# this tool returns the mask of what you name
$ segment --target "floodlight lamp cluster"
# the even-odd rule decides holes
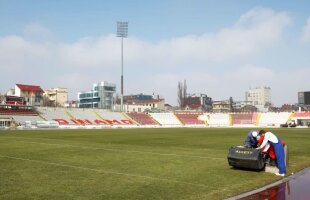
[[[119,37],[123,37],[123,38],[127,37],[128,33],[128,22],[117,22],[117,32],[116,36]]]

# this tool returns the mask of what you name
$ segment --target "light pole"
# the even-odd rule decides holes
[[[117,24],[117,32],[116,36],[119,37],[121,37],[121,109],[119,110],[123,111],[123,38],[126,38],[128,34],[128,22],[122,22],[118,21]]]

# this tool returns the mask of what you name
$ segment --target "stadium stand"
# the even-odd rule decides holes
[[[107,122],[107,124],[114,126],[138,126],[132,120],[127,118],[123,113],[117,112],[106,111],[98,109],[96,112],[100,118],[106,122]]]
[[[291,114],[290,112],[270,112],[266,113],[261,113],[260,119],[258,123],[258,126],[261,127],[280,127],[281,124],[285,124],[290,118]]]
[[[1,105],[0,108],[0,114],[1,118],[8,118],[13,119],[13,120],[17,126],[25,125],[26,123],[34,125],[35,124],[37,120],[42,120],[42,119],[38,114],[38,113],[33,110],[32,107],[27,106],[23,106],[15,105],[12,107],[8,105]]]
[[[201,113],[175,113],[176,116],[184,125],[189,126],[195,126],[199,125],[201,126],[205,126],[205,123],[201,120],[198,119],[199,116],[203,114]]]
[[[37,115],[37,113],[31,109],[11,109],[5,108],[7,109],[0,109],[0,115]]]
[[[291,118],[292,122],[296,123],[297,126],[305,126],[310,127],[310,113],[309,111],[307,112],[299,112],[293,113]]]
[[[77,122],[70,120],[72,119],[66,111],[66,109],[65,108],[61,108],[43,107],[37,107],[37,112],[45,119],[49,121],[58,121],[61,126],[72,125],[79,125],[79,123],[75,123]]]
[[[67,109],[67,114],[68,114],[74,118],[75,119],[85,119],[93,121],[97,119],[99,119],[98,115],[96,114],[94,110],[88,109]]]
[[[17,106],[13,107],[6,105],[2,105],[0,108],[0,112],[1,126],[5,125],[8,127],[12,121],[13,125],[35,128],[38,127],[56,127],[58,121],[60,128],[87,128],[126,127],[130,128],[139,126],[144,127],[157,127],[161,126],[166,127],[207,127],[205,126],[214,127],[282,127],[292,121],[296,122],[297,126],[304,127],[310,127],[310,112],[300,112],[292,113],[288,112],[248,113],[191,113],[186,111],[171,113],[143,113],[131,112],[125,113],[108,111],[100,109],[63,108],[47,107],[38,107],[34,110],[28,106]]]
[[[15,115],[13,116],[12,116],[15,122],[17,122],[18,125],[20,125],[24,126],[28,120],[29,121],[30,121],[32,125],[35,125],[37,121],[41,121],[40,120],[42,121],[42,118],[41,117],[37,115],[36,116],[32,115],[34,116],[26,115]]]
[[[233,127],[234,126],[255,126],[257,117],[257,113],[253,113],[247,112],[249,113],[231,113],[231,118]]]
[[[152,118],[147,114],[145,113],[129,112],[131,113],[126,113],[128,116],[141,125],[158,125],[158,123]]]
[[[298,118],[302,118],[307,117],[305,118],[309,117],[310,119],[310,112],[297,112],[293,114],[293,117]]]
[[[179,126],[183,125],[181,123],[176,117],[173,113],[150,113],[151,117],[155,119],[157,122],[163,126]]]
[[[75,108],[77,109],[54,108],[38,108],[38,112],[47,120],[53,120],[59,122],[60,125],[64,126],[68,125],[91,126],[112,126],[135,125],[132,120],[125,117],[122,113],[106,111],[98,109],[97,110],[87,109],[81,109]]]
[[[211,114],[207,114],[207,122],[210,127],[229,127],[230,125],[230,114],[226,113],[209,113]]]
[[[73,121],[81,125],[87,126],[96,125],[105,126],[109,126],[111,125],[107,122],[101,119],[95,111],[97,110],[93,109],[69,109],[65,112],[72,118],[71,121]]]

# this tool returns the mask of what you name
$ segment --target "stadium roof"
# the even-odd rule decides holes
[[[17,84],[16,85],[17,87],[24,91],[37,91],[44,92],[41,88],[40,86],[31,85]]]

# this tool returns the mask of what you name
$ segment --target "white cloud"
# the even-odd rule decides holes
[[[39,42],[43,43],[46,41],[54,40],[53,39],[53,35],[48,29],[37,23],[32,23],[28,25],[24,28],[24,37],[28,40],[34,42]]]
[[[169,66],[175,66],[187,64],[203,64],[212,62],[227,63],[242,59],[245,57],[254,56],[268,48],[273,47],[281,38],[284,28],[290,24],[291,19],[285,12],[276,12],[270,9],[257,8],[250,11],[241,16],[240,18],[232,28],[226,28],[216,33],[208,33],[201,35],[190,35],[163,41],[154,44],[134,38],[127,38],[124,42],[124,54],[127,64],[139,65],[143,66],[151,63]],[[120,40],[113,35],[109,35],[96,38],[93,37],[83,38],[76,42],[72,43],[57,43],[39,42],[25,39],[24,37],[12,36],[1,38],[1,47],[3,57],[12,64],[16,61],[19,66],[21,61],[26,57],[35,57],[38,62],[45,60],[47,54],[50,55],[51,59],[60,63],[63,67],[86,68],[111,68],[111,66],[119,64],[120,56]],[[25,28],[25,33],[37,35],[48,35],[49,31],[37,24],[31,24]]]
[[[42,64],[42,62],[53,59],[51,53],[52,49],[47,43],[43,44],[37,43],[33,43],[24,39],[24,38],[17,36],[7,36],[9,37],[0,38],[0,58],[1,62],[0,69],[6,71],[6,70],[13,71],[19,71],[22,69],[27,69],[31,70],[35,69],[37,64]]]
[[[79,67],[84,68],[96,68],[101,67],[108,68],[118,62],[120,53],[119,49],[120,47],[119,42],[115,36],[110,35],[108,36],[102,36],[98,38],[84,38],[75,43],[69,44],[60,44],[58,48],[59,51],[58,58],[65,66],[77,68]]]
[[[124,39],[125,84],[125,93],[150,93],[154,91],[164,96],[170,102],[176,103],[176,92],[177,82],[184,79],[188,79],[188,83],[192,85],[190,89],[194,92],[206,92],[218,99],[231,97],[239,90],[238,98],[242,97],[244,90],[251,86],[266,83],[271,84],[276,75],[274,71],[268,68],[263,68],[247,65],[249,58],[254,58],[267,49],[272,48],[280,42],[285,29],[291,22],[290,16],[284,12],[277,12],[271,9],[255,8],[241,16],[239,20],[229,28],[224,28],[216,32],[199,35],[187,35],[182,37],[163,40],[153,43],[133,37]],[[24,29],[25,36],[8,36],[0,38],[0,70],[5,75],[2,87],[10,88],[17,82],[26,78],[30,80],[42,80],[41,86],[50,87],[68,87],[71,97],[75,98],[78,91],[92,88],[92,83],[104,80],[111,82],[119,83],[120,63],[120,39],[111,34],[98,37],[86,37],[72,43],[64,43],[52,41],[52,33],[38,24],[31,24]],[[215,63],[218,67],[219,74],[210,71]],[[217,88],[217,85],[223,85],[222,79],[226,87]],[[35,40],[35,36],[42,35],[41,39]],[[235,71],[231,70],[229,66],[235,66]],[[237,66],[246,66],[241,68]]]
[[[301,38],[301,42],[304,43],[310,42],[310,17],[309,17],[306,24],[303,29],[302,37]]]

